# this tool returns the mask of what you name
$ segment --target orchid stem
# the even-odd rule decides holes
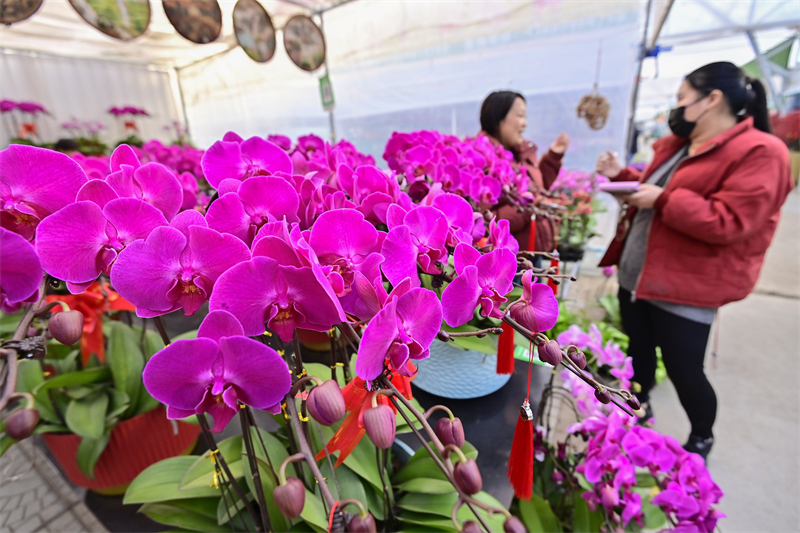
[[[164,325],[161,316],[153,317],[153,320],[160,335],[165,346],[169,346],[171,343],[171,341]]]
[[[215,440],[209,428],[205,414],[201,413],[196,415],[199,422],[208,446],[213,456],[225,473],[238,496],[253,519],[256,526],[257,530],[262,531],[264,527],[259,527],[258,521],[258,517],[255,513],[249,501],[231,472],[229,467],[223,456],[219,451]]]
[[[261,481],[260,468],[256,459],[255,449],[253,445],[250,421],[244,404],[240,404],[239,409],[240,421],[242,428],[243,440],[247,454],[251,475],[256,491],[262,523],[266,531],[272,531],[272,527],[270,519],[268,515],[267,506]]]

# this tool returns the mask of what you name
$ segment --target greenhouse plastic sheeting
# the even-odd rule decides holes
[[[575,168],[591,168],[598,153],[608,148],[622,152],[639,43],[642,37],[644,3],[530,2],[526,3],[474,2],[358,2],[341,7],[323,16],[335,102],[336,137],[347,139],[382,162],[383,147],[393,131],[433,129],[462,136],[476,134],[480,128],[478,119],[481,100],[494,89],[510,89],[523,93],[528,101],[528,137],[545,149],[560,132],[567,131],[574,140],[565,164]],[[328,137],[328,115],[322,110],[317,79],[325,70],[307,74],[296,68],[281,49],[270,63],[256,66],[238,49],[179,71],[192,137],[201,145],[207,145],[231,128],[244,136],[280,133],[295,137],[310,131]],[[612,105],[607,127],[595,132],[575,114],[580,98],[593,89],[599,48],[602,52],[598,90]]]

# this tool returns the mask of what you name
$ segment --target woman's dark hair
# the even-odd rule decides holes
[[[516,99],[519,98],[525,101],[524,95],[513,91],[495,91],[488,95],[481,105],[480,120],[482,130],[494,138],[498,138],[498,131],[500,122],[507,116]]]
[[[728,106],[734,114],[738,114],[743,110],[747,116],[752,116],[754,120],[754,126],[763,132],[771,133],[767,104],[766,91],[764,86],[760,80],[746,76],[740,68],[729,62],[715,62],[699,68],[686,76],[686,81],[696,90],[704,95],[708,95],[714,90],[720,90]]]

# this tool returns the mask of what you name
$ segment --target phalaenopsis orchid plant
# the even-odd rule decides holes
[[[41,141],[38,122],[40,116],[50,114],[46,108],[38,102],[26,101],[17,102],[9,99],[4,99],[0,101],[0,113],[3,116],[7,132],[10,138],[23,141],[30,141],[34,139]]]
[[[197,419],[209,450],[202,458],[178,457],[151,465],[130,486],[125,501],[145,504],[141,510],[157,520],[186,529],[375,531],[416,523],[460,531],[524,531],[531,528],[482,491],[481,475],[459,420],[442,406],[423,413],[410,394],[417,361],[429,357],[431,343],[499,333],[500,328],[455,332],[477,314],[506,323],[538,350],[540,360],[563,368],[595,390],[599,402],[615,404],[628,417],[638,406],[629,391],[601,384],[584,372],[585,356],[574,344],[564,349],[541,333],[555,325],[559,307],[550,287],[536,282],[530,262],[503,225],[475,216],[470,200],[430,183],[416,203],[393,172],[384,172],[346,141],[331,145],[314,136],[301,137],[293,149],[288,137],[243,138],[231,131],[205,151],[201,161],[203,177],[216,194],[202,206],[175,171],[122,144],[103,165],[32,147],[13,145],[0,153],[0,243],[4,249],[0,276],[0,302],[7,311],[25,308],[12,338],[2,343],[3,379],[0,410],[14,409],[4,422],[16,418],[11,441],[30,435],[36,428],[36,398],[16,391],[18,359],[43,357],[43,337],[27,335],[33,320],[48,316],[47,289],[58,279],[74,296],[93,290],[114,291],[144,320],[153,320],[165,347],[148,358],[141,377],[147,393],[166,406],[169,419]],[[532,431],[509,471],[518,496],[531,499],[534,447]],[[304,362],[298,331],[327,332],[330,342],[330,368]],[[178,312],[190,315],[209,309],[195,335],[169,339],[161,317]],[[399,427],[414,432],[424,449],[399,469],[389,453]],[[505,160],[479,140],[459,146],[477,161],[476,172]],[[279,429],[267,432],[256,424],[255,410],[272,414]],[[59,338],[63,312],[50,317],[50,331],[60,342],[76,342],[74,335]],[[238,417],[242,435],[217,442],[217,435]],[[440,502],[433,520],[418,507],[419,495]],[[524,180],[514,173],[501,175],[517,185],[507,191],[524,197]],[[508,301],[517,274],[523,287],[519,299]],[[439,408],[449,413],[432,427],[428,417]],[[530,407],[520,422],[531,427]]]

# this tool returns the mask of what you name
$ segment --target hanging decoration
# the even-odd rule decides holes
[[[8,25],[24,20],[30,17],[41,7],[43,0],[0,0],[0,23]]]
[[[592,130],[600,130],[605,126],[610,112],[611,107],[607,99],[598,92],[599,80],[602,50],[602,40],[598,49],[598,55],[595,80],[592,91],[587,95],[583,96],[578,105],[577,110],[577,117],[584,119]]]
[[[233,11],[233,18],[234,32],[239,45],[252,60],[262,63],[267,62],[273,58],[276,47],[276,40],[275,29],[270,17],[261,4],[256,0],[238,0]]]
[[[323,34],[321,30],[312,19],[304,15],[296,15],[289,19],[283,29],[284,47],[292,62],[301,69],[310,72],[317,70],[324,63],[326,56],[326,46]]]
[[[190,41],[199,44],[204,44],[214,41],[219,37],[222,27],[222,13],[217,0],[163,0],[163,5],[167,18],[179,34]]]
[[[98,30],[111,37],[124,41],[132,40],[144,33],[149,26],[151,15],[149,0],[120,0],[112,3],[106,0],[69,0],[70,4],[83,19]]]

